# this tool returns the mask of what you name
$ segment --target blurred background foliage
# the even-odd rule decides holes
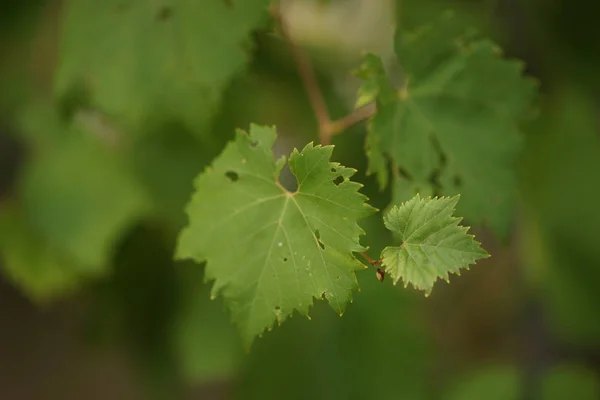
[[[359,273],[361,289],[341,319],[321,301],[316,304],[310,321],[297,316],[258,340],[249,355],[243,352],[238,336],[219,300],[209,301],[209,287],[203,283],[201,266],[171,261],[176,234],[185,222],[184,207],[191,193],[193,178],[216,156],[237,127],[245,128],[252,122],[277,126],[281,136],[275,151],[282,154],[318,138],[316,121],[285,45],[274,35],[267,19],[253,35],[246,67],[233,68],[230,78],[216,83],[219,93],[195,92],[181,85],[185,60],[165,58],[152,45],[162,37],[157,24],[178,11],[178,2],[98,2],[96,8],[136,6],[158,13],[156,25],[133,26],[101,39],[77,35],[77,27],[64,28],[69,1],[4,1],[0,7],[0,398],[7,399],[266,399],[533,399],[600,399],[600,248],[597,243],[600,224],[600,37],[592,4],[562,0],[397,0],[286,1],[283,11],[289,20],[292,37],[310,52],[333,117],[341,117],[352,109],[359,81],[351,74],[366,49],[392,59],[393,23],[416,26],[446,8],[454,8],[467,25],[474,26],[501,44],[507,56],[525,60],[528,73],[542,82],[537,118],[524,126],[525,143],[519,163],[519,211],[510,241],[502,242],[481,227],[473,227],[492,256],[447,285],[439,283],[430,298],[376,280],[372,270]],[[104,57],[96,67],[105,68],[102,94],[113,108],[100,108],[84,84],[63,91],[59,70],[62,56],[78,60],[78,51],[63,55],[65,41],[103,47]],[[392,198],[389,191],[380,192],[373,177],[365,177],[364,124],[334,138],[336,160],[360,170],[357,176],[374,206],[384,209]],[[127,103],[128,65],[165,62],[162,74],[140,77],[141,93],[164,98],[182,105],[176,110],[157,107],[150,115],[140,118],[141,105]],[[363,222],[373,258],[390,239],[377,215]],[[111,49],[141,36],[152,38],[144,53],[111,53]],[[70,21],[81,28],[111,23],[110,16],[89,14]],[[185,36],[181,41],[200,47],[206,60],[218,59],[219,49]],[[240,36],[236,21],[224,19],[204,23]],[[124,119],[110,114],[124,108]],[[155,44],[168,54],[169,46]]]

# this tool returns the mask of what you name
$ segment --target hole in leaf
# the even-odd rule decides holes
[[[274,309],[276,310],[274,311],[279,311],[282,309],[278,306],[277,305]]]
[[[316,230],[315,231],[315,237],[319,245],[322,250],[325,250],[325,246],[320,239],[320,233],[318,229]]]
[[[322,292],[321,294],[321,298],[324,300],[326,300],[326,292]]]
[[[254,148],[258,146],[259,142],[255,140],[256,141],[252,141],[250,144],[250,146]]]
[[[284,263],[285,262],[288,260],[285,256],[283,259]]]
[[[293,193],[298,189],[298,185],[297,180],[290,168],[288,163],[282,170],[279,176],[278,180],[280,185],[282,186],[288,191]]]
[[[331,168],[331,172],[336,173],[336,169],[335,168]]]
[[[333,181],[333,183],[337,186],[343,182],[344,180],[344,178],[340,175],[341,176],[337,176]]]
[[[238,173],[234,171],[227,171],[225,174],[225,175],[231,182],[235,182],[238,181],[239,177]]]
[[[168,6],[163,6],[158,12],[156,16],[156,19],[159,21],[165,21],[169,19],[172,15],[172,8]]]

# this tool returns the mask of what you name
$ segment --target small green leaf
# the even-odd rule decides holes
[[[276,321],[281,324],[295,309],[307,317],[314,298],[326,298],[333,309],[341,314],[351,297],[351,291],[358,287],[354,271],[364,267],[352,253],[366,250],[359,243],[359,237],[363,232],[356,222],[375,210],[365,203],[366,197],[358,192],[361,185],[348,179],[357,171],[329,161],[333,147],[308,145],[300,152],[294,149],[289,160],[289,166],[298,183],[298,191],[290,192],[279,184],[279,176],[286,163],[286,157],[274,160],[272,149],[276,136],[274,128],[251,125],[250,134],[240,131],[215,161],[195,182],[196,192],[187,208],[190,223],[180,235],[176,258],[191,258],[198,262],[207,261],[205,278],[215,281],[212,291],[213,296],[222,295],[242,333],[243,338],[247,346],[266,329],[270,329]]]
[[[423,290],[429,294],[438,278],[449,281],[449,273],[460,275],[460,268],[468,269],[470,264],[474,264],[476,260],[489,257],[488,253],[480,247],[479,243],[474,240],[474,236],[467,234],[469,228],[459,225],[461,219],[452,215],[460,196],[436,198],[421,198],[418,194],[413,198],[399,207],[394,206],[384,218],[385,226],[397,235],[402,245],[395,247],[386,247],[382,252],[382,264],[387,272],[392,278],[395,284],[402,278],[406,287],[410,282],[416,289]]]

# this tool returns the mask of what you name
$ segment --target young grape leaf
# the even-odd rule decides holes
[[[477,260],[489,257],[488,253],[480,247],[479,243],[474,240],[474,236],[467,234],[469,228],[458,225],[462,218],[453,217],[453,213],[460,196],[436,198],[421,198],[418,194],[414,197],[400,206],[394,206],[384,218],[385,226],[397,235],[402,245],[395,247],[387,247],[381,252],[382,264],[385,270],[392,278],[395,284],[402,278],[406,287],[410,282],[416,289],[423,290],[429,294],[438,278],[449,281],[449,273],[460,274],[460,268],[467,268]]]
[[[179,240],[176,257],[181,259],[190,258],[198,262],[207,261],[205,277],[214,281],[212,296],[222,295],[242,333],[243,339],[248,347],[255,336],[272,327],[274,322],[282,323],[295,309],[307,317],[314,298],[326,298],[333,309],[341,314],[351,297],[351,290],[358,287],[354,271],[364,267],[352,254],[365,250],[359,243],[359,236],[364,233],[355,222],[375,211],[364,202],[368,199],[357,191],[362,186],[348,179],[357,171],[329,161],[333,147],[308,145],[301,151],[294,150],[289,159],[289,166],[298,183],[298,191],[290,192],[280,185],[278,178],[286,163],[285,156],[275,162],[271,148],[276,137],[274,128],[251,125],[250,134],[238,130],[236,137],[206,171],[199,175],[195,183],[196,192],[187,208],[190,223],[182,232]]]
[[[377,99],[377,113],[371,120],[367,143],[370,160],[369,173],[377,173],[380,184],[385,187],[388,179],[384,157],[390,158],[393,172],[401,171],[419,186],[441,186],[440,194],[452,195],[461,193],[463,197],[459,210],[471,223],[485,223],[503,236],[508,232],[515,188],[514,163],[520,149],[520,136],[517,123],[528,111],[536,91],[536,82],[522,76],[522,63],[503,59],[498,47],[491,42],[466,33],[463,27],[450,14],[446,14],[434,24],[412,32],[397,31],[395,49],[404,73],[403,87],[399,90],[394,89],[385,78],[381,62],[377,65],[370,55],[363,67],[371,69],[371,74],[380,74],[379,80],[363,71],[363,75],[369,76],[367,83],[382,82]]]
[[[267,20],[269,0],[219,0],[190,2],[172,1],[151,2],[136,0],[75,0],[67,3],[61,44],[61,54],[55,85],[56,94],[64,98],[83,87],[91,103],[116,120],[132,129],[140,129],[140,125],[149,122],[180,121],[194,132],[202,131],[220,103],[221,94],[233,76],[241,71],[248,60],[247,50],[250,46],[250,33]]]

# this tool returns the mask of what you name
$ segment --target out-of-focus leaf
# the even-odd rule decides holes
[[[55,92],[62,97],[67,96],[74,88],[83,85],[93,105],[127,128],[136,131],[152,123],[179,122],[195,133],[204,131],[220,103],[222,93],[233,76],[242,71],[248,59],[247,50],[250,46],[250,33],[267,20],[269,0],[246,0],[187,2],[167,1],[156,3],[139,0],[111,0],[98,2],[94,0],[74,0],[67,3],[61,46],[61,60],[57,71]]]
[[[55,141],[49,149],[38,149],[25,167],[20,186],[20,194],[23,204],[23,211],[33,227],[53,246],[70,257],[79,265],[91,271],[101,270],[109,263],[116,244],[126,229],[148,212],[148,200],[144,191],[117,155],[101,140],[79,129],[64,128],[63,136],[54,136]]]
[[[377,174],[380,183],[387,184],[387,173],[384,155],[390,158],[393,170],[402,172],[419,186],[430,185],[440,170],[440,194],[449,195],[460,193],[463,197],[458,210],[472,224],[485,223],[501,236],[505,236],[511,223],[515,188],[514,163],[520,149],[520,137],[517,123],[527,112],[536,92],[535,81],[523,77],[521,63],[503,59],[499,48],[492,42],[481,39],[470,33],[450,13],[417,30],[407,31],[398,28],[395,45],[397,55],[404,74],[404,83],[400,90],[391,87],[384,77],[372,78],[383,73],[383,68],[368,55],[366,67],[371,68],[371,73],[363,72],[369,85],[379,81],[377,104],[378,111],[369,123],[368,152],[371,159],[369,171]]]

